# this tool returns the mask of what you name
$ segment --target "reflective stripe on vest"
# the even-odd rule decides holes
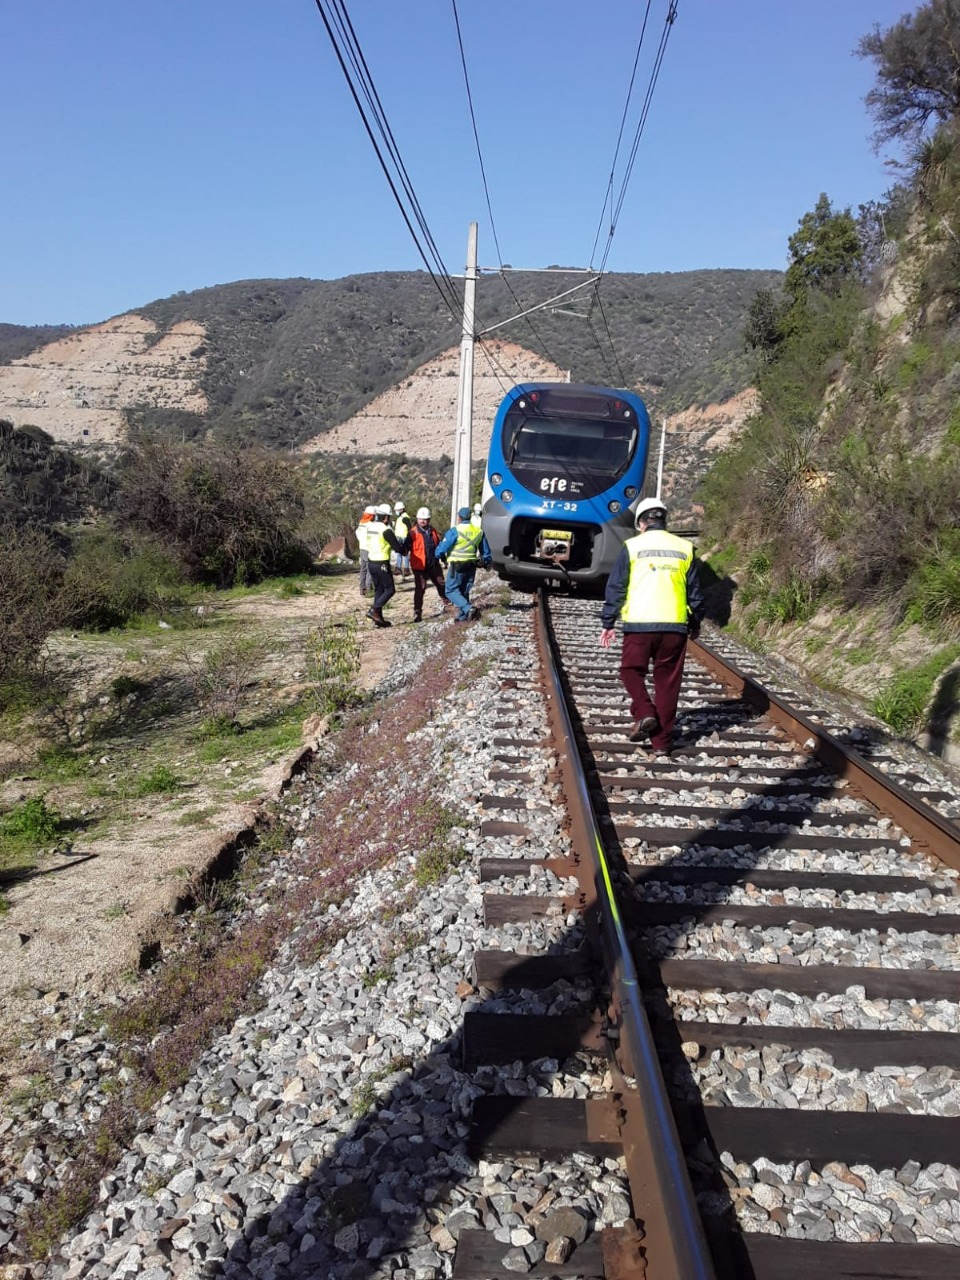
[[[386,526],[380,519],[368,525],[366,541],[369,561],[376,563],[389,563],[391,555],[391,549],[384,536]]]
[[[475,563],[478,558],[480,545],[483,537],[482,530],[471,523],[464,523],[457,526],[457,541],[447,556],[448,562],[457,563]]]
[[[620,616],[623,623],[641,623],[686,624],[688,616],[686,585],[686,575],[694,555],[693,543],[662,530],[648,530],[624,542],[631,563],[626,599]]]

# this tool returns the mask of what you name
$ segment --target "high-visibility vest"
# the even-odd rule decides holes
[[[397,518],[394,528],[395,535],[399,541],[404,540],[408,534],[412,523],[411,517],[406,512],[402,512]]]
[[[388,526],[379,517],[367,526],[366,541],[369,561],[376,563],[389,563],[391,555],[391,549],[384,535]]]
[[[624,542],[630,561],[627,594],[620,616],[622,623],[686,624],[688,616],[686,584],[686,575],[694,556],[693,544],[664,530],[650,529]]]
[[[478,560],[479,550],[483,536],[482,530],[468,521],[457,525],[457,541],[447,556],[448,562],[453,563],[474,563]]]

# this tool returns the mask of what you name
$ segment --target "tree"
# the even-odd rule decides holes
[[[873,140],[877,148],[894,141],[917,142],[931,121],[945,123],[960,114],[960,0],[929,0],[915,13],[906,15],[884,32],[878,27],[861,39],[856,51],[860,57],[872,59],[876,65],[877,83],[866,96],[866,104],[877,125]]]
[[[785,300],[770,289],[761,289],[755,295],[749,307],[744,332],[744,337],[749,347],[757,351],[764,362],[772,359],[785,336],[784,324],[786,307]]]
[[[788,242],[791,260],[784,279],[785,288],[796,303],[812,288],[835,294],[846,279],[857,275],[862,254],[862,249],[857,224],[849,209],[838,212],[834,211],[826,194],[822,193],[814,210],[805,214]]]

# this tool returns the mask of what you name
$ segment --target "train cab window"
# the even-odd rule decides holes
[[[632,424],[570,419],[538,419],[510,425],[506,438],[509,443],[506,452],[508,465],[528,463],[555,463],[591,471],[616,474],[626,466],[632,457],[637,438],[636,426]]]

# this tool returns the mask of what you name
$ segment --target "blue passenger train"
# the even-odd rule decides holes
[[[651,427],[644,402],[633,392],[580,384],[528,383],[515,386],[503,399],[494,421],[483,491],[482,522],[500,578],[553,580],[565,583],[602,586],[626,538],[633,533],[633,510],[643,491]]]

